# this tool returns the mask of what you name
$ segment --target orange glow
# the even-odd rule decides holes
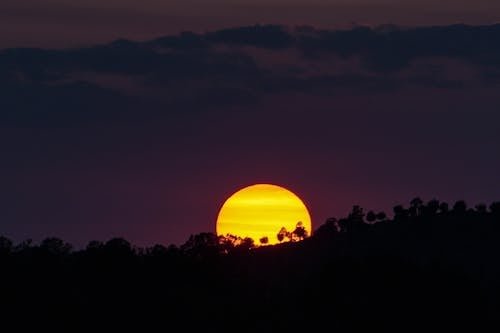
[[[256,245],[260,244],[259,240],[264,237],[268,237],[268,244],[274,244],[279,243],[277,235],[282,227],[285,227],[287,231],[292,232],[300,221],[306,230],[309,236],[312,229],[310,216],[307,208],[300,198],[292,192],[280,186],[268,184],[257,184],[246,187],[236,192],[226,200],[219,212],[216,225],[216,229],[217,235],[227,236],[228,234],[244,238],[249,237],[254,240]]]

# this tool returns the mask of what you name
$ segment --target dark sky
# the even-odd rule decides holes
[[[146,39],[184,31],[194,31],[201,32],[243,25],[264,24],[310,25],[322,28],[343,28],[359,25],[395,24],[405,26],[428,25],[443,25],[459,23],[474,24],[496,24],[500,18],[500,2],[493,0],[292,0],[143,0],[88,0],[84,1],[62,0],[2,0],[0,6],[0,47],[24,47],[28,46],[47,47],[76,46],[98,42],[108,42],[117,38]]]
[[[232,192],[252,183],[269,182],[287,187],[297,193],[309,207],[315,228],[331,216],[344,217],[354,204],[389,213],[395,204],[406,204],[415,196],[452,202],[463,199],[470,204],[500,200],[500,136],[500,25],[495,25],[500,6],[487,1],[404,2],[400,1],[312,1],[254,1],[184,2],[142,1],[91,1],[77,6],[68,1],[5,1],[0,6],[0,92],[0,187],[0,233],[17,241],[56,236],[83,247],[88,241],[124,237],[138,245],[182,244],[191,234],[214,230],[218,208]]]

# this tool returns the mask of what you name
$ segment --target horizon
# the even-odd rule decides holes
[[[348,230],[339,230],[347,227],[355,214],[360,209],[358,218],[368,227],[386,224],[404,223],[405,219],[422,220],[439,217],[444,218],[451,214],[459,214],[449,216],[458,219],[473,219],[474,214],[497,216],[499,212],[500,200],[496,201],[471,204],[462,199],[452,202],[441,201],[436,198],[424,202],[420,197],[416,197],[404,204],[396,204],[390,212],[379,210],[366,210],[358,205],[354,204],[349,213],[342,216],[331,216],[311,229],[304,228],[307,235],[302,239],[298,240],[289,235],[279,242],[262,244],[256,239],[249,237],[244,237],[233,233],[221,234],[213,230],[200,230],[191,234],[182,243],[160,243],[156,242],[138,245],[120,235],[111,235],[106,239],[89,239],[86,243],[74,244],[54,235],[46,235],[38,239],[34,239],[30,237],[18,240],[10,238],[8,235],[0,233],[0,248],[7,246],[9,241],[12,241],[12,250],[19,247],[19,251],[23,251],[23,246],[32,247],[41,247],[46,242],[56,243],[72,252],[88,251],[89,247],[104,246],[108,243],[126,241],[137,255],[147,255],[142,251],[152,250],[157,246],[163,246],[167,251],[180,250],[190,242],[193,237],[202,237],[206,235],[212,235],[218,238],[218,244],[223,247],[229,244],[233,247],[246,246],[250,249],[262,247],[284,245],[288,243],[296,243],[308,238],[325,237],[321,235],[334,224],[338,234],[345,232],[353,232]],[[436,205],[436,211],[428,215],[421,213],[427,208]],[[247,239],[251,239],[252,243],[244,244]],[[416,206],[418,211],[411,212]],[[277,230],[277,238],[281,231]],[[418,214],[407,216],[403,214]],[[204,246],[211,246],[209,242]]]

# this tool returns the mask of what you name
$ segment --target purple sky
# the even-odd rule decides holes
[[[4,0],[0,6],[0,47],[36,47],[45,48],[0,51],[0,153],[0,233],[17,240],[58,236],[80,247],[92,240],[123,236],[138,245],[181,244],[193,233],[215,230],[215,218],[222,203],[233,192],[252,183],[271,182],[295,191],[310,209],[315,228],[331,216],[344,217],[354,204],[390,214],[395,204],[407,204],[416,195],[425,200],[436,198],[450,203],[464,198],[470,205],[500,200],[500,137],[500,47],[500,26],[485,26],[499,21],[500,4],[477,1],[406,2],[400,1],[307,1],[215,1],[180,1],[167,4],[163,1],[88,1],[78,6],[69,1]],[[375,27],[387,23],[398,24],[402,29],[349,29],[364,24]],[[216,31],[223,28],[257,24],[278,23],[286,27],[252,27]],[[99,47],[93,46],[119,38],[131,39]],[[443,27],[458,22],[484,26]],[[292,29],[304,24],[316,27],[308,29]],[[320,29],[347,29],[340,33]],[[198,33],[179,35],[180,30]],[[429,23],[443,28],[425,28]]]

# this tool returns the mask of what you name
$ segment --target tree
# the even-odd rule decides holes
[[[403,205],[399,204],[393,207],[394,216],[395,220],[405,219],[408,218],[408,210],[403,207]]]
[[[331,218],[327,218],[323,224],[319,226],[319,228],[314,232],[313,236],[316,238],[329,238],[334,234],[338,233],[340,231],[340,227],[338,223],[338,220],[334,217],[329,217]]]
[[[366,218],[366,220],[371,223],[373,223],[377,218],[376,214],[372,211],[371,210],[367,213]]]
[[[109,240],[105,243],[102,249],[105,253],[111,257],[116,258],[124,258],[132,256],[136,253],[135,252],[130,242],[123,238],[117,237]]]
[[[102,241],[95,240],[91,240],[86,246],[85,251],[85,255],[95,258],[103,254],[104,244]]]
[[[475,206],[476,211],[481,214],[486,214],[487,212],[487,208],[486,204],[482,203],[480,203]]]
[[[282,227],[279,231],[277,235],[277,238],[280,243],[284,241],[283,240],[287,237],[288,233],[288,232],[285,227]]]
[[[449,212],[449,207],[448,203],[444,202],[441,202],[439,205],[439,211],[443,214],[445,214]]]
[[[242,239],[240,244],[237,247],[238,249],[243,250],[249,250],[255,247],[254,240],[250,237],[246,237]]]
[[[3,236],[0,236],[0,254],[9,254],[12,252],[13,248],[13,242],[9,239]]]
[[[364,221],[364,217],[365,215],[363,211],[363,208],[358,205],[354,205],[345,222],[343,228],[347,231],[354,231],[356,232],[363,229],[367,224]]]
[[[436,215],[440,208],[440,203],[438,200],[434,199],[433,199],[429,201],[424,209],[425,213],[430,216]]]
[[[146,255],[154,257],[160,257],[164,256],[169,253],[169,249],[165,246],[160,244],[155,244],[155,245],[151,247],[146,249],[145,254],[146,252]]]
[[[453,212],[460,214],[464,214],[466,212],[467,208],[466,202],[463,200],[460,200],[456,201],[453,207]]]
[[[239,237],[236,236],[231,234],[227,234],[226,236],[222,235],[218,235],[218,241],[220,252],[224,253],[228,253],[234,249],[237,244]]]
[[[349,224],[350,220],[347,218],[340,218],[338,221],[338,227],[340,232],[346,232],[348,230],[349,226]]]
[[[489,208],[490,208],[491,213],[495,216],[500,216],[500,201],[496,202],[491,203]]]
[[[31,249],[32,249],[33,240],[31,238],[27,238],[29,239],[24,240],[20,243],[15,246],[14,248],[14,252],[20,252],[20,253],[28,251]]]
[[[334,230],[338,232],[339,230],[340,232],[337,218],[333,217],[329,217],[325,222],[325,225]]]
[[[423,205],[423,201],[420,197],[416,197],[414,198],[410,201],[410,205],[416,207],[421,207]]]
[[[410,208],[409,210],[410,216],[415,217],[420,216],[422,212],[423,204],[423,200],[419,197],[414,197],[410,202]]]
[[[348,218],[352,222],[363,222],[364,215],[363,208],[358,205],[354,205],[352,208],[351,212],[349,213]]]
[[[195,256],[200,257],[210,256],[219,253],[220,248],[219,245],[219,238],[216,234],[208,232],[204,232],[195,235],[191,235],[187,241],[180,247],[181,252],[186,254]]]
[[[266,236],[263,237],[259,239],[260,244],[265,245],[269,243],[269,238]]]
[[[298,240],[302,240],[307,237],[308,233],[303,224],[300,220],[298,223],[297,221],[296,227],[292,233],[291,236],[292,236],[291,239],[292,240],[296,238]]]
[[[228,234],[225,236],[220,235],[218,238],[218,244],[217,249],[219,253],[225,253],[225,254],[236,251],[240,252],[243,251],[247,251],[255,247],[255,243],[254,239],[250,237],[246,237],[242,238],[242,237],[230,234]],[[264,237],[260,239],[261,244],[264,244],[261,242],[268,242],[268,237]]]
[[[64,240],[54,237],[50,237],[43,240],[40,245],[40,249],[44,251],[49,254],[54,255],[62,256],[70,254],[72,250],[72,245],[63,241]]]

